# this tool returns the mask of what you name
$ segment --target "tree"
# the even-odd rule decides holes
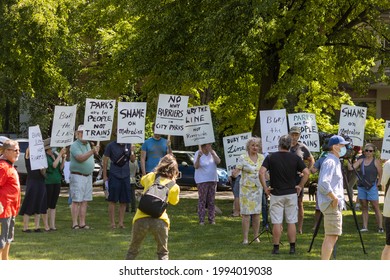
[[[163,92],[180,93],[192,96],[195,101],[199,101],[200,92],[211,91],[213,96],[211,104],[223,130],[233,133],[241,131],[249,122],[255,135],[260,135],[259,111],[287,107],[295,111],[315,112],[318,117],[319,129],[334,130],[332,116],[341,104],[351,102],[346,91],[339,85],[348,84],[358,91],[363,93],[372,81],[384,80],[383,72],[372,73],[371,69],[376,60],[383,60],[388,67],[390,49],[383,49],[381,40],[390,38],[389,27],[380,15],[390,9],[390,2],[378,0],[341,0],[249,1],[228,0],[212,1],[144,1],[136,0],[131,3],[132,16],[137,19],[134,23],[136,35],[130,39],[134,52],[129,55],[136,76],[145,77],[143,91],[153,96]]]

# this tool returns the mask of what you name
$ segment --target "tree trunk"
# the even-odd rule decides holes
[[[276,104],[278,97],[268,97],[268,95],[273,86],[277,83],[280,69],[280,65],[278,53],[275,47],[270,47],[268,52],[267,59],[266,71],[264,71],[260,77],[260,89],[258,99],[258,108],[255,121],[252,132],[252,135],[261,137],[260,114],[260,110],[272,110]]]

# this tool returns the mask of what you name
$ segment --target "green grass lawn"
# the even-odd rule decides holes
[[[310,253],[308,250],[313,237],[312,230],[314,219],[314,202],[305,202],[305,212],[304,233],[297,236],[297,252],[294,256],[288,254],[289,246],[285,230],[282,237],[279,255],[272,255],[272,236],[266,232],[261,235],[261,243],[253,243],[248,246],[242,246],[241,219],[230,217],[232,206],[232,200],[217,200],[217,206],[222,210],[223,214],[216,217],[216,225],[199,226],[196,211],[197,199],[182,199],[177,206],[169,206],[168,212],[171,220],[171,229],[169,235],[170,260],[261,260],[319,260],[321,245],[323,238],[323,226],[322,224]],[[70,210],[67,204],[67,197],[60,197],[57,210],[57,231],[53,232],[33,233],[22,233],[22,217],[18,216],[15,232],[15,241],[11,244],[10,260],[123,260],[126,254],[131,235],[131,222],[133,217],[133,213],[126,213],[126,229],[110,229],[107,211],[107,203],[102,196],[96,196],[89,206],[87,216],[87,223],[94,229],[88,230],[72,230]],[[343,234],[339,239],[336,251],[336,258],[340,260],[379,260],[385,241],[385,234],[377,234],[374,214],[370,211],[369,226],[369,232],[362,233],[363,241],[367,254],[364,253],[351,211],[344,211],[344,218]],[[149,236],[144,242],[138,259],[156,259],[156,248],[155,241]],[[357,211],[358,224],[361,224],[361,212]]]

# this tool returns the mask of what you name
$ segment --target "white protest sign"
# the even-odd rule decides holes
[[[263,153],[274,152],[278,151],[278,143],[281,136],[288,134],[286,110],[284,108],[279,110],[268,110],[260,111],[261,138],[262,140],[262,149]]]
[[[309,113],[297,113],[293,114],[288,114],[289,129],[294,126],[297,126],[301,128],[301,133],[299,141],[303,143],[308,147],[309,151],[316,152],[320,152],[320,147],[319,136],[317,127],[315,114]]]
[[[184,131],[184,143],[186,147],[189,146],[200,145],[210,143],[214,143],[215,141],[210,109],[208,105],[199,106],[193,107],[187,109],[186,120]]]
[[[354,146],[364,146],[364,135],[366,120],[367,108],[363,107],[346,105],[342,105],[340,112],[340,117],[338,134],[340,135],[349,136],[352,140]]]
[[[46,155],[44,148],[44,145],[39,125],[36,126],[31,127],[30,126],[28,130],[29,136],[29,146],[30,156],[31,170],[36,170],[41,169],[49,167],[48,166]]]
[[[50,147],[64,147],[68,146],[72,144],[74,140],[74,136],[76,115],[77,105],[72,106],[55,106],[52,129]]]
[[[117,137],[117,143],[143,143],[145,138],[145,120],[147,104],[146,102],[118,102],[118,114]]]
[[[188,96],[159,94],[159,97],[155,123],[155,134],[172,135],[183,136],[184,132],[184,128],[186,121],[186,112],[188,104]]]
[[[381,151],[381,159],[386,159],[384,160],[390,159],[390,121],[387,120],[385,124],[385,128],[383,140]]]
[[[246,153],[246,144],[248,140],[251,136],[251,132],[246,132],[248,133],[244,133],[230,136],[223,137],[223,142],[225,158],[227,173],[228,171],[229,177],[231,174],[231,172],[235,167],[237,163],[239,158],[242,154]]]
[[[105,141],[110,140],[112,129],[115,107],[115,100],[108,100],[90,99],[86,98],[86,103],[84,119],[84,123],[83,140],[101,141]]]

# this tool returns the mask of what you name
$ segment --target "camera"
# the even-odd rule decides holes
[[[342,134],[339,136],[342,136],[345,140],[349,142],[349,144],[345,146],[347,150],[346,153],[341,159],[352,159],[356,156],[357,152],[354,148],[353,144],[353,140],[347,135]],[[328,143],[330,138],[336,134],[330,134],[323,132],[319,132],[319,138],[321,146],[322,151],[329,151],[329,148]]]

